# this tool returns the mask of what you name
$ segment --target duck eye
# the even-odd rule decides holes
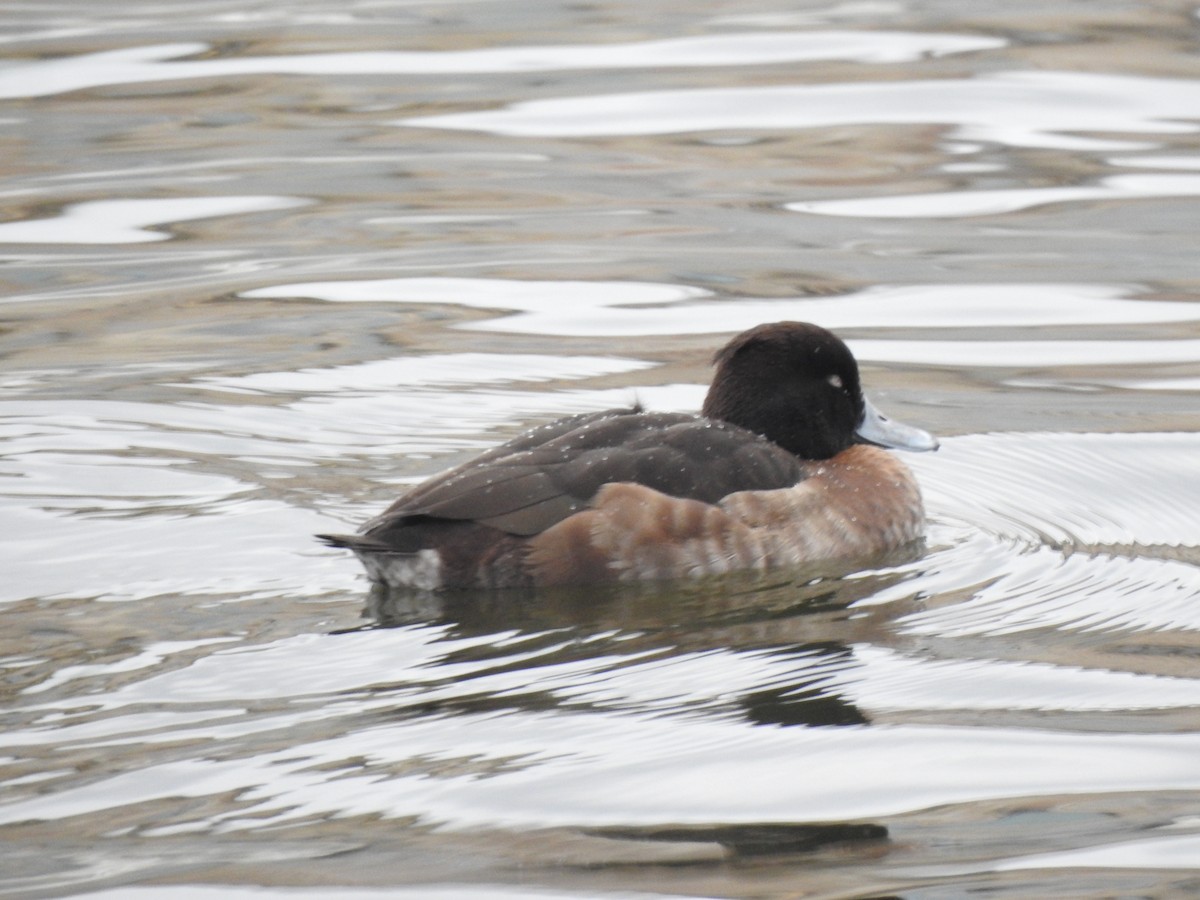
[[[842,379],[838,374],[830,374],[826,380],[831,386],[837,389],[841,389],[844,387]]]

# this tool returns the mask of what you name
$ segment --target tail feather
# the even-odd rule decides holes
[[[338,548],[351,550],[355,552],[380,553],[392,553],[402,555],[408,555],[380,541],[361,535],[335,534],[316,534],[316,538],[328,546]]]

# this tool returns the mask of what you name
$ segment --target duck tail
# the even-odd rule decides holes
[[[334,534],[316,534],[315,538],[328,546],[338,548],[351,550],[355,552],[366,552],[373,553],[394,552],[389,546],[381,542],[362,535]]]

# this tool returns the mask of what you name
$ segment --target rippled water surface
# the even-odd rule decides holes
[[[0,895],[237,900],[250,897],[545,898],[1187,897],[1200,893],[1200,303],[1195,240],[1200,227],[1200,18],[1194,3],[1057,0],[1044,4],[711,2],[190,2],[47,0],[0,9],[0,525],[1,529]],[[356,563],[309,536],[354,527],[410,484],[553,415],[630,403],[693,411],[702,400],[711,352],[732,332],[777,318],[818,321],[849,340],[879,406],[944,438],[940,453],[908,457],[926,494],[930,534],[919,556],[839,577],[803,572],[693,584],[441,598],[371,595]]]

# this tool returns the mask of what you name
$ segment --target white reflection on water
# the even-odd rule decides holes
[[[989,865],[984,871],[1016,871],[1026,869],[1067,868],[1088,869],[1152,868],[1166,870],[1200,869],[1200,834],[1172,835],[1160,834],[1145,839],[1059,852],[1044,853],[997,861]]]
[[[833,821],[895,815],[940,805],[1042,794],[1200,789],[1200,736],[1193,734],[1088,734],[981,727],[901,726],[769,729],[711,721],[555,711],[424,718],[369,726],[327,738],[293,740],[287,747],[242,758],[196,757],[162,762],[0,806],[0,822],[59,819],[169,798],[237,795],[237,807],[207,819],[206,830],[242,830],[330,816],[378,815],[390,818],[411,816],[456,827],[661,824],[666,809],[672,822]]]
[[[1114,166],[1129,167],[1194,170],[1200,169],[1200,158],[1193,156],[1168,156],[1154,155],[1152,156],[1119,156],[1106,159],[1104,164]]]
[[[1200,546],[1200,520],[1193,511],[1200,507],[1200,479],[1195,478],[1195,461],[1200,453],[1200,436],[1194,433],[1056,434],[963,435],[946,442],[935,460],[911,454],[904,459],[921,477],[926,500],[943,517],[968,522],[990,534],[1032,543],[1051,542],[1061,547],[1095,548],[1102,547]]]
[[[239,595],[243,601],[284,592],[296,597],[320,595],[334,591],[355,591],[359,585],[356,573],[341,561],[310,549],[305,536],[329,530],[330,516],[271,499],[241,499],[213,503],[190,512],[109,518],[78,512],[28,508],[23,504],[2,504],[6,530],[6,576],[0,583],[0,600],[75,598],[129,600],[174,595]],[[82,496],[76,506],[88,503]]]
[[[932,595],[957,598],[899,618],[901,631],[941,636],[1000,635],[1043,629],[1084,632],[1200,631],[1200,571],[1197,567],[1200,527],[1193,510],[1200,507],[1200,481],[1193,476],[1200,437],[1190,434],[1043,434],[967,436],[946,441],[935,465],[913,456],[910,463],[920,476],[928,507],[936,523],[932,539],[940,545],[923,566],[922,587]],[[898,590],[890,587],[872,599],[878,603],[897,598]]]
[[[710,299],[710,291],[690,286],[631,282],[534,281],[455,277],[352,280],[284,284],[243,292],[246,297],[285,298],[304,297],[336,302],[438,303],[496,310],[514,310],[517,314],[459,326],[467,329],[550,335],[611,336],[730,333],[771,321],[794,319],[818,322],[831,329],[858,327],[919,328],[960,327],[968,314],[972,328],[1099,325],[1200,320],[1200,304],[1139,299],[1136,288],[1121,285],[1060,283],[888,285],[832,297]],[[1101,342],[1077,352],[1063,347],[1076,345],[969,341],[956,344],[943,342],[859,341],[853,345],[863,359],[961,364],[962,353],[968,354],[966,365],[994,359],[993,365],[1022,365],[1022,350],[1029,349],[1034,363],[1047,354],[1080,353],[1090,359],[1110,363],[1105,350],[1132,354],[1132,361],[1142,361],[1156,346],[1170,358],[1172,342]],[[1181,353],[1195,353],[1195,348],[1185,341],[1177,343]],[[940,359],[933,345],[946,351]],[[998,361],[1008,347],[1008,361]]]
[[[526,101],[499,110],[450,114],[404,119],[394,123],[401,126],[474,130],[517,136],[575,137],[613,135],[646,135],[733,129],[797,129],[859,124],[945,124],[957,140],[993,142],[1008,146],[1100,151],[1149,149],[1155,144],[1073,136],[1067,133],[1187,134],[1198,130],[1193,120],[1200,118],[1200,97],[1193,81],[1055,71],[1000,72],[969,79],[723,88],[644,92]]]
[[[902,654],[874,645],[855,646],[852,666],[843,666],[822,685],[848,698],[858,707],[871,711],[898,710],[998,709],[1065,710],[1126,710],[1200,707],[1200,680],[1050,665],[1037,663],[929,658]]]
[[[554,417],[579,412],[629,407],[637,403],[654,410],[698,410],[706,388],[699,385],[665,385],[661,386],[599,390],[571,390],[555,392],[480,390],[463,393],[416,389],[381,393],[311,395],[276,410],[263,410],[263,428],[269,431],[293,433],[302,426],[321,430],[318,438],[311,440],[299,435],[291,445],[285,441],[267,445],[265,455],[299,460],[302,452],[311,452],[310,460],[354,455],[399,458],[407,454],[443,454],[451,450],[481,449],[496,442],[479,436],[485,432],[520,419]]]
[[[651,362],[610,357],[572,356],[568,357],[524,354],[461,353],[457,354],[435,354],[373,361],[352,365],[285,372],[258,373],[244,376],[198,378],[193,384],[233,391],[258,392],[301,392],[311,394],[337,393],[347,391],[385,391],[402,387],[456,386],[577,379],[642,370],[656,366]]]
[[[891,341],[851,340],[847,342],[859,360],[959,367],[980,367],[1045,368],[1063,366],[1106,366],[1148,364],[1191,363],[1200,358],[1200,340],[1078,340],[1049,339],[1038,341]]]
[[[70,681],[139,670],[158,666],[168,657],[175,653],[203,646],[236,641],[233,637],[183,641],[171,641],[151,643],[142,649],[140,653],[123,659],[116,663],[94,664],[84,664],[66,667],[56,670],[47,680],[24,690],[29,694],[38,693],[56,688]]]
[[[958,598],[927,610],[902,616],[896,626],[901,632],[945,637],[979,635],[999,636],[1046,630],[1104,633],[1169,631],[1200,631],[1200,574],[1194,564],[1167,559],[1108,556],[1099,548],[1093,558],[1078,552],[1064,557],[1061,550],[1045,549],[1020,552],[1001,546],[984,549],[993,569],[973,581],[966,576],[977,548],[934,554],[922,586],[942,596]],[[881,603],[896,595],[883,593],[874,600]],[[997,564],[1008,568],[1002,575],[995,574]]]
[[[670,900],[706,900],[701,897],[677,892],[673,889],[667,894],[623,890],[618,892],[560,890],[528,886],[516,887],[500,884],[464,884],[460,885],[423,885],[419,887],[391,886],[384,888],[338,886],[334,888],[240,886],[236,885],[207,886],[199,885],[159,885],[152,887],[126,886],[119,889],[72,895],[81,900],[662,900],[669,896]]]
[[[558,642],[547,636],[530,649],[520,649],[521,632],[455,638],[448,626],[430,626],[346,635],[302,635],[263,645],[218,649],[184,667],[149,674],[143,679],[108,691],[95,687],[86,693],[88,710],[152,709],[163,699],[205,707],[190,722],[135,713],[93,721],[59,720],[58,711],[78,711],[79,698],[47,700],[31,709],[47,712],[57,727],[12,731],[5,737],[10,746],[95,746],[177,740],[184,736],[211,738],[250,734],[282,727],[276,717],[230,723],[205,721],[215,713],[266,700],[314,705],[307,718],[358,713],[375,708],[396,712],[485,695],[516,697],[531,689],[561,705],[639,714],[654,711],[673,716],[729,712],[730,698],[768,689],[818,688],[869,713],[905,710],[1151,710],[1200,706],[1200,680],[1038,663],[977,659],[940,659],[868,644],[849,645],[832,655],[823,648],[782,653],[776,648],[737,652],[722,648],[664,653],[662,647],[608,649],[602,634],[586,638],[567,632]],[[176,653],[235,638],[157,643],[140,654],[112,663],[78,667],[27,690],[25,694],[46,693],[68,681],[89,678],[101,684],[122,673],[150,668]],[[472,650],[487,651],[503,646],[507,637],[516,644],[496,670],[465,658]],[[589,642],[597,645],[593,653],[574,658]],[[572,651],[570,660],[555,659],[564,650]]]
[[[421,277],[317,282],[287,284],[245,291],[241,295],[250,298],[292,298],[301,296],[338,302],[395,302],[440,303],[487,309],[512,309],[557,320],[565,316],[580,328],[599,325],[610,307],[657,305],[710,296],[711,292],[702,288],[673,284],[624,281],[585,281],[444,277]],[[579,334],[598,333],[586,329]]]
[[[217,474],[188,471],[181,461],[108,455],[103,452],[82,453],[73,448],[67,452],[39,449],[35,458],[22,458],[22,453],[33,453],[31,442],[18,440],[0,463],[0,473],[12,479],[5,483],[4,495],[38,497],[45,507],[76,508],[81,497],[88,497],[87,509],[92,512],[146,511],[156,509],[169,512],[188,502],[202,505],[238,495],[251,489],[250,485]]]
[[[323,53],[192,60],[164,62],[207,52],[211,47],[201,43],[159,45],[107,51],[11,66],[0,74],[0,98],[36,97],[107,85],[262,74],[351,75],[535,72],[562,70],[733,66],[840,59],[869,63],[895,63],[936,56],[998,48],[1007,44],[1003,39],[980,36],[859,31],[775,32],[706,35],[620,44],[582,44],[504,47],[449,51],[406,51]]]
[[[1130,390],[1158,391],[1200,392],[1200,377],[1195,378],[1153,379],[1106,379],[1103,383],[1114,387],[1118,387]]]
[[[175,222],[292,208],[310,203],[307,199],[279,196],[218,196],[185,198],[105,200],[82,203],[66,207],[60,215],[50,218],[0,223],[0,243],[126,244],[170,240],[170,234],[148,229],[152,226]]]
[[[1111,176],[1101,179],[1097,184],[1061,187],[1000,190],[945,192],[823,201],[807,201],[786,204],[786,208],[793,211],[836,216],[896,218],[941,218],[995,215],[1056,203],[1098,200],[1129,200],[1200,196],[1200,176],[1151,174]]]

